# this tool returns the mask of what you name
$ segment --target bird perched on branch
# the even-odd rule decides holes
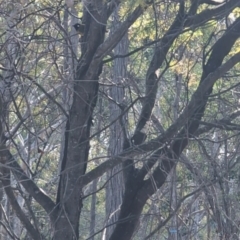
[[[79,23],[77,23],[72,26],[75,28],[76,32],[82,36],[84,34],[85,26],[86,25]]]
[[[131,138],[131,142],[135,145],[139,145],[141,144],[146,140],[147,136],[146,134],[140,131],[136,131],[138,132],[135,132],[134,136]]]
[[[79,23],[74,24],[73,26],[78,34],[82,35],[80,36],[84,35],[85,28],[85,24]],[[106,34],[108,31],[109,30],[105,30]]]

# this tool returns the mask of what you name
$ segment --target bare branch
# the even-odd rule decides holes
[[[203,96],[207,90],[209,90],[217,80],[221,77],[235,65],[240,61],[240,53],[237,53],[224,64],[220,67],[214,72],[208,75],[203,83],[199,85],[198,89],[196,91],[193,95],[188,105],[181,115],[178,118],[163,134],[156,138],[144,144],[140,145],[141,149],[139,147],[132,147],[127,150],[121,154],[110,159],[106,161],[88,173],[84,176],[82,178],[83,185],[87,185],[89,183],[94,179],[99,177],[104,174],[107,170],[112,168],[120,163],[129,157],[137,156],[143,152],[147,152],[155,150],[160,147],[165,143],[172,139],[179,129],[189,120],[189,116],[191,116],[202,102],[203,100]]]

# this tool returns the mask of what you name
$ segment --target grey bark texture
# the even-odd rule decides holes
[[[124,140],[124,136],[123,129],[127,126],[123,125],[126,121],[125,120],[125,116],[122,116],[122,110],[118,104],[124,105],[125,89],[125,85],[127,74],[127,58],[116,58],[113,63],[112,80],[112,85],[109,90],[109,94],[113,101],[109,101],[110,118],[110,122],[114,121],[115,119],[119,118],[115,123],[111,125],[110,129],[109,150],[109,155],[112,156],[117,155],[122,152],[123,148]],[[111,170],[107,172],[107,179],[109,179],[106,189],[106,209],[107,225],[111,225],[106,228],[105,236],[103,237],[105,240],[109,239],[112,233],[118,218],[124,190],[124,181],[123,176],[122,165],[118,165]],[[128,37],[126,33],[121,40],[114,49],[114,55],[122,55],[127,54],[128,50]],[[113,16],[114,20],[113,25],[115,29],[119,24],[119,20],[118,9],[115,9]]]

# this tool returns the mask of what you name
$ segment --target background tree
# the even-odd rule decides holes
[[[185,239],[200,238],[239,239],[239,143],[239,85],[238,80],[240,23],[239,12],[239,0],[230,0],[222,3],[209,1],[97,1],[67,2],[32,1],[8,2],[1,1],[1,51],[1,109],[0,148],[1,212],[0,219],[2,239],[108,239],[112,240],[145,239]],[[85,29],[79,34],[72,25],[82,23]]]

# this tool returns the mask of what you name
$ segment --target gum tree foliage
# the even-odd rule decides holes
[[[236,188],[228,186],[229,180],[237,178],[239,114],[238,88],[238,40],[240,36],[240,19],[238,15],[239,0],[224,1],[220,4],[209,1],[144,1],[96,0],[76,2],[70,1],[1,1],[1,66],[1,130],[0,160],[1,174],[1,233],[7,239],[101,239],[107,221],[102,210],[91,210],[100,211],[102,216],[90,231],[92,238],[86,231],[86,209],[89,205],[88,197],[97,193],[98,200],[104,201],[104,189],[108,180],[104,174],[119,165],[124,177],[122,203],[118,210],[118,218],[109,237],[110,240],[147,239],[159,239],[167,234],[163,227],[178,212],[179,232],[186,228],[185,234],[191,235],[195,230],[189,233],[189,222],[195,226],[196,219],[208,224],[203,234],[209,237],[213,231],[209,228],[211,221],[222,239],[237,237],[239,225],[231,207],[235,200],[225,197]],[[127,77],[117,83],[126,92],[122,102],[115,101],[109,94],[109,90],[117,81],[111,81],[111,69],[114,59],[128,58]],[[179,196],[174,208],[170,206],[168,182],[171,171],[179,166],[178,180],[182,182],[181,186],[190,182],[194,185],[194,190],[187,188],[178,192]],[[118,121],[123,139],[122,149],[115,155],[107,154],[110,127]],[[114,50],[127,32],[130,49],[126,55]],[[109,115],[109,102],[118,109],[119,115],[114,120]],[[80,36],[72,26],[79,21],[84,25],[84,31]],[[119,23],[113,26],[112,15],[115,10],[119,13]],[[156,216],[151,226],[142,223],[149,219],[152,211]],[[190,216],[194,210],[201,210],[201,215]],[[236,16],[230,21],[228,17],[233,12]],[[95,181],[95,188],[89,185]],[[184,201],[184,207],[179,210]]]

